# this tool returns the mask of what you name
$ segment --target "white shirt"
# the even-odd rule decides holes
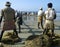
[[[48,19],[53,20],[54,18],[55,11],[51,8],[47,8],[49,9],[46,11],[45,10],[46,19]]]
[[[39,10],[38,12],[38,16],[42,16],[43,12],[43,10]]]

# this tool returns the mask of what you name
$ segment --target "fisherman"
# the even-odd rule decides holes
[[[45,18],[46,18],[44,26],[44,30],[43,35],[44,33],[48,34],[48,31],[51,30],[52,32],[52,36],[54,36],[54,21],[56,18],[55,19],[56,14],[55,9],[54,11],[52,7],[53,7],[52,3],[48,3],[48,8],[45,12]]]
[[[40,10],[38,11],[38,29],[40,29],[40,27],[43,29],[43,14],[45,13],[43,12],[43,8],[40,8]],[[39,27],[39,26],[41,26]]]
[[[3,9],[2,9],[1,13],[0,24],[1,22],[3,17],[4,17],[4,21],[3,28],[1,33],[1,37],[0,39],[1,41],[2,36],[4,32],[4,31],[9,30],[14,30],[14,31],[16,34],[18,38],[18,34],[16,30],[15,21],[15,10],[9,6],[11,6],[11,3],[10,2],[6,2],[5,6],[7,6]]]
[[[22,17],[22,12],[18,11],[20,12],[17,12],[17,17],[16,18],[18,19],[17,22],[19,29],[19,34],[21,31],[21,26],[23,22]]]

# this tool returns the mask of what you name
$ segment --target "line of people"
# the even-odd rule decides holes
[[[0,41],[2,37],[2,36],[4,32],[4,31],[9,30],[14,30],[15,34],[16,33],[17,37],[19,37],[17,31],[16,32],[16,27],[15,22],[16,22],[16,18],[19,17],[18,20],[19,20],[18,23],[19,28],[19,32],[21,32],[20,28],[20,24],[22,24],[20,20],[19,19],[23,20],[21,19],[22,18],[18,16],[20,15],[19,12],[17,17],[15,17],[15,10],[9,6],[11,6],[11,3],[10,2],[6,2],[5,6],[6,6],[3,10],[2,8],[1,14],[0,23],[1,23],[3,16],[4,18],[4,23],[3,28],[1,34],[1,36]],[[49,32],[47,31],[51,29],[52,33],[52,37],[54,34],[54,21],[56,18],[56,13],[54,9],[51,7],[53,7],[52,3],[48,3],[48,8],[44,13],[42,8],[40,8],[40,10],[38,12],[38,28],[40,28],[39,26],[41,23],[41,29],[42,27],[44,29],[43,34],[46,32],[46,34]],[[43,26],[43,16],[45,20],[44,27]],[[22,15],[21,14],[21,16],[22,16]]]

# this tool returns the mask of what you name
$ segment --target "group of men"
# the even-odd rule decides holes
[[[43,34],[45,33],[48,34],[48,31],[51,30],[52,34],[53,37],[54,35],[54,21],[56,18],[56,12],[54,8],[51,7],[53,7],[52,3],[49,3],[47,4],[48,8],[44,13],[43,8],[39,8],[41,9],[38,11],[38,28],[40,28],[44,29]],[[44,27],[43,26],[43,16],[45,20]],[[39,27],[40,24],[42,26]]]
[[[2,36],[4,32],[4,31],[9,30],[14,30],[14,31],[16,34],[18,38],[18,34],[16,30],[16,26],[15,23],[16,19],[15,14],[15,10],[9,6],[11,6],[11,3],[10,2],[6,2],[5,6],[7,6],[3,9],[2,9],[1,13],[0,24],[1,22],[3,17],[4,17],[4,21],[3,28],[1,34],[1,36],[0,41],[2,37]],[[54,16],[56,15],[55,10],[52,9],[52,3],[48,3],[48,7],[47,12],[46,10],[44,14],[42,7],[39,11],[38,14],[38,28],[40,28],[39,25],[41,22],[41,26],[43,29],[43,22],[42,24],[43,20],[43,16],[45,19],[44,30],[43,34],[46,32],[47,35],[49,29],[51,29],[52,33],[53,36],[54,34]],[[20,25],[20,21],[18,22],[19,24],[18,23],[19,28],[20,28],[20,27],[19,23]],[[21,19],[20,17],[19,19]],[[19,31],[20,31],[21,30],[19,30]]]

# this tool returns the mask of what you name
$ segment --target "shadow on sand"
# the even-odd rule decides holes
[[[28,27],[26,28],[21,28],[24,29],[29,29],[28,33],[33,33],[31,34],[35,35],[35,33],[42,33],[42,31],[34,31],[32,30],[36,28],[30,27],[28,24],[27,26],[25,22],[24,21],[24,25]]]

